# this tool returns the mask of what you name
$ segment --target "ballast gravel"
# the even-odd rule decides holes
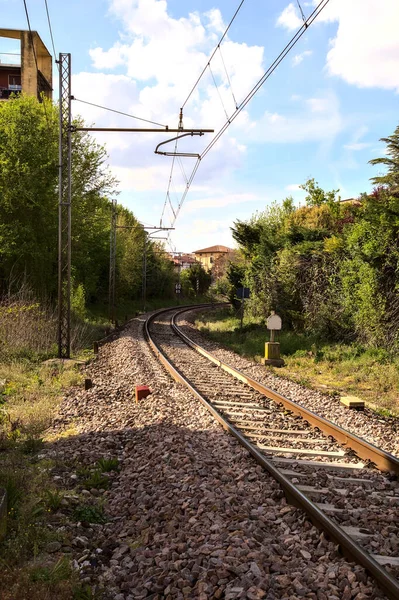
[[[53,527],[59,527],[71,541],[60,550],[71,555],[82,579],[106,600],[217,598],[340,600],[384,599],[383,595],[362,568],[343,559],[333,544],[309,522],[302,512],[288,505],[278,485],[230,435],[226,434],[204,407],[181,386],[173,382],[154,357],[143,339],[142,319],[131,321],[117,338],[101,347],[97,358],[86,369],[94,385],[90,390],[72,389],[65,398],[53,428],[54,436],[66,434],[46,448],[42,455],[55,461],[54,479],[60,487],[67,490],[60,513],[54,516]],[[120,471],[105,473],[108,485],[87,489],[83,478],[94,472],[98,459],[118,458]],[[107,523],[94,523],[84,519],[74,524],[67,516],[82,505],[86,510],[104,507]],[[153,394],[135,404],[134,385],[149,385]]]
[[[195,327],[194,322],[198,315],[197,311],[190,311],[178,320],[179,327],[191,338],[221,360],[231,365],[265,385],[296,402],[368,441],[399,457],[399,418],[386,418],[381,416],[369,409],[362,411],[350,410],[341,404],[339,398],[314,390],[307,388],[285,378],[274,374],[262,365],[223,348],[217,343],[208,339]]]

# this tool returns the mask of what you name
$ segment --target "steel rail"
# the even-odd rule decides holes
[[[250,453],[261,466],[266,469],[281,486],[289,503],[305,511],[314,525],[319,529],[324,532],[339,545],[343,554],[364,567],[374,578],[380,587],[390,600],[399,600],[399,581],[393,577],[369,554],[360,546],[302,492],[284,475],[237,429],[215,409],[171,362],[167,358],[160,347],[152,337],[149,330],[151,322],[162,314],[174,310],[169,308],[158,311],[147,318],[144,324],[145,337],[156,356],[175,380],[188,388],[191,392],[209,411],[225,430],[229,431]],[[180,309],[171,317],[170,324],[174,332],[193,349],[201,348],[180,331],[175,322],[175,316],[192,309],[201,307],[197,305]],[[230,366],[227,371],[231,374],[237,373],[239,379],[245,383],[251,379]],[[212,356],[214,364],[222,366],[222,362]],[[201,353],[208,358],[209,353],[203,349]],[[206,308],[206,304],[200,306]]]
[[[328,436],[334,437],[337,441],[353,450],[360,458],[371,461],[381,470],[386,471],[391,471],[399,475],[399,459],[393,455],[389,453],[344,429],[325,418],[320,416],[315,413],[266,386],[235,368],[221,361],[201,346],[192,341],[187,335],[182,332],[176,323],[176,317],[190,309],[185,309],[175,313],[171,325],[176,334],[187,344],[219,367],[262,394],[279,404],[283,404],[285,408],[300,416],[311,425],[319,429]]]

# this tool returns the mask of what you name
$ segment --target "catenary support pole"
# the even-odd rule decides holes
[[[59,53],[59,64],[59,209],[58,213],[59,219],[58,238],[58,358],[70,358],[70,309],[71,287],[71,194],[72,190],[71,177],[71,53]]]
[[[109,318],[110,322],[115,323],[116,316],[115,313],[115,292],[116,270],[116,239],[117,217],[117,202],[114,198],[112,201],[111,225],[110,234],[110,262],[109,285]]]

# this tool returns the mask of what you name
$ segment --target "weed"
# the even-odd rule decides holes
[[[17,507],[23,496],[23,490],[22,486],[21,477],[18,473],[14,473],[11,471],[0,472],[0,485],[6,489],[7,495],[7,511],[10,516],[16,516],[16,511]]]
[[[101,524],[106,522],[107,520],[103,510],[102,506],[90,505],[86,504],[82,504],[75,507],[73,514],[73,518],[77,521],[91,523],[97,523]]]
[[[22,442],[22,451],[26,454],[32,454],[36,453],[42,448],[43,444],[43,439],[41,438],[36,438],[28,436],[27,439]]]
[[[90,586],[86,584],[78,586],[73,589],[73,600],[94,600],[94,596],[92,590]]]
[[[91,475],[91,471],[89,467],[77,467],[76,472],[77,476],[83,478],[87,478]]]
[[[109,485],[109,481],[108,477],[104,476],[100,470],[95,470],[84,482],[85,487],[88,489],[94,488],[97,489],[108,489]]]
[[[61,507],[63,498],[61,493],[58,490],[52,491],[48,489],[44,491],[44,496],[43,500],[50,511],[55,512]]]
[[[38,566],[33,568],[30,572],[30,577],[33,582],[45,582],[53,585],[65,580],[69,579],[71,572],[71,568],[69,560],[62,556],[52,567],[42,566]]]
[[[97,464],[102,473],[103,472],[119,471],[119,462],[117,458],[113,458],[105,459],[107,458],[102,458],[98,460]]]

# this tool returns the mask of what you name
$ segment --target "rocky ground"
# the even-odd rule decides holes
[[[51,548],[51,552],[71,554],[81,577],[107,600],[213,598],[348,600],[384,599],[383,595],[374,585],[363,569],[344,560],[333,545],[309,523],[303,513],[287,505],[279,487],[235,441],[222,430],[202,405],[166,375],[147,347],[142,336],[142,321],[136,319],[113,341],[101,347],[98,358],[87,367],[87,375],[95,384],[89,391],[71,390],[64,400],[53,432],[59,440],[47,445],[41,457],[54,460],[52,475],[65,495],[61,508],[54,516],[52,526],[63,532],[66,542],[62,547]],[[134,388],[137,384],[150,386],[153,393],[137,405],[134,400]],[[119,470],[100,473],[97,464],[113,458],[119,459]],[[73,524],[70,514],[80,514],[82,518]],[[62,433],[74,427],[73,435],[62,437]]]

